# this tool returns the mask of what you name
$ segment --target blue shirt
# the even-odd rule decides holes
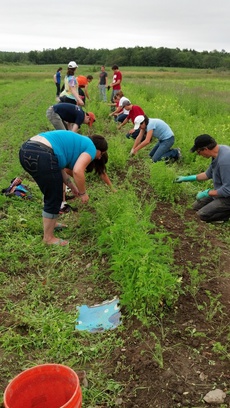
[[[174,134],[172,130],[167,123],[160,119],[149,118],[149,122],[146,129],[148,133],[148,131],[153,130],[153,137],[157,138],[160,142],[161,141],[168,139],[173,136],[174,136]]]
[[[82,153],[87,153],[91,156],[92,160],[96,158],[96,148],[94,144],[90,138],[86,136],[83,136],[74,132],[65,130],[55,130],[53,131],[39,133],[39,135],[44,137],[45,139],[49,141],[53,149],[55,155],[57,156],[59,165],[61,169],[66,168],[73,169],[74,166],[77,160]]]
[[[59,85],[61,82],[61,75],[60,71],[57,71],[56,74],[56,81]]]

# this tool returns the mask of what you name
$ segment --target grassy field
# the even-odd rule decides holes
[[[133,143],[124,136],[132,126],[127,124],[120,132],[109,115],[110,107],[99,101],[97,89],[99,66],[83,66],[78,68],[78,74],[91,74],[95,77],[89,88],[91,99],[86,109],[95,113],[97,119],[92,131],[105,136],[109,144],[108,173],[117,192],[113,193],[92,174],[87,175],[87,188],[90,198],[89,204],[83,206],[76,200],[69,203],[76,210],[60,217],[68,224],[68,230],[57,233],[62,237],[70,240],[69,248],[51,248],[42,244],[42,196],[37,186],[19,164],[18,151],[22,142],[42,131],[53,129],[45,115],[47,108],[55,102],[55,87],[52,79],[57,66],[1,66],[0,85],[2,96],[0,103],[0,180],[1,190],[9,186],[11,179],[20,175],[34,197],[24,202],[21,198],[0,196],[0,238],[1,242],[0,265],[0,391],[2,395],[9,380],[21,371],[32,366],[49,362],[66,364],[75,370],[86,372],[88,386],[82,386],[84,408],[113,407],[195,408],[206,407],[202,397],[211,389],[220,388],[228,395],[220,408],[227,408],[229,401],[230,324],[229,317],[229,223],[219,226],[204,224],[196,219],[190,208],[197,192],[210,186],[210,181],[201,186],[196,183],[178,185],[172,182],[179,175],[196,174],[208,168],[208,161],[189,152],[195,136],[208,132],[221,144],[229,144],[230,124],[230,72],[219,72],[208,70],[199,70],[123,67],[123,93],[135,104],[140,105],[148,116],[165,120],[175,132],[176,144],[182,151],[182,162],[166,166],[163,162],[152,165],[148,157],[149,148],[141,150],[138,156],[130,158],[129,154]],[[76,306],[82,304],[93,305],[116,296],[121,300],[122,325],[112,331],[94,334],[75,330]],[[80,131],[87,136],[89,129],[83,125]],[[109,78],[112,79],[112,71],[108,69]]]

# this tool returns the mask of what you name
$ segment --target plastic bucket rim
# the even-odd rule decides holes
[[[63,368],[72,373],[75,378],[77,382],[75,392],[74,390],[72,397],[63,405],[59,407],[62,408],[68,407],[68,404],[72,402],[76,395],[79,391],[80,389],[80,395],[81,401],[79,402],[82,402],[82,397],[79,378],[77,374],[71,367],[62,364],[50,363],[46,363],[48,364],[43,364],[34,366],[24,370],[11,379],[4,392],[3,399],[4,404],[5,408],[9,408],[6,400],[7,394],[8,393],[13,382],[16,382],[17,380],[25,375],[30,371],[39,371],[39,369],[53,367],[51,368],[58,367]]]

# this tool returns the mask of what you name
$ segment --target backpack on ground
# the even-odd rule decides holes
[[[18,177],[17,177],[12,180],[11,179],[11,183],[9,187],[2,189],[2,193],[6,195],[7,196],[11,196],[15,195],[21,198],[26,199],[31,199],[32,197],[32,196],[25,185],[22,184],[22,180]]]

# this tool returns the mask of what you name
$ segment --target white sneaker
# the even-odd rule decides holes
[[[222,220],[212,221],[212,224],[222,224],[229,221],[229,219],[224,219],[226,220]]]
[[[181,149],[180,148],[176,148],[176,149],[178,152],[178,159],[177,160],[181,159],[182,157]]]

